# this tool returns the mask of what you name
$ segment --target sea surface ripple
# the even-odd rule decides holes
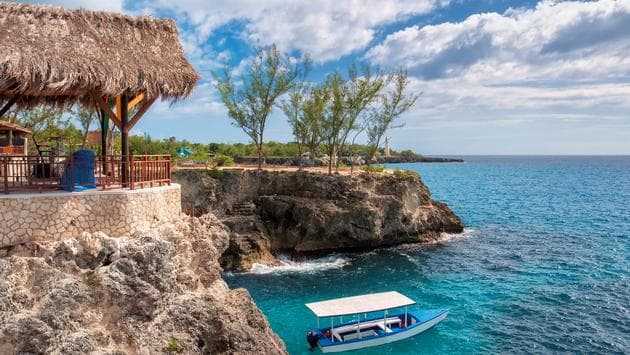
[[[449,317],[437,327],[414,338],[359,352],[365,354],[558,353],[630,354],[630,157],[466,157],[464,164],[395,164],[390,166],[418,171],[436,200],[445,201],[463,219],[468,229],[464,233],[430,245],[407,245],[359,254],[337,255],[320,260],[286,261],[286,267],[272,270],[260,267],[258,271],[242,274],[225,274],[230,286],[248,289],[276,332],[281,337],[291,354],[309,354],[304,337],[309,327],[315,327],[315,317],[304,307],[304,303],[330,298],[390,290],[397,290],[418,301],[420,308],[450,308]]]

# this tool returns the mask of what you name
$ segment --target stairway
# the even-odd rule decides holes
[[[229,212],[230,215],[241,216],[245,216],[254,215],[256,211],[256,207],[255,204],[250,201],[251,202],[243,202],[234,204]]]

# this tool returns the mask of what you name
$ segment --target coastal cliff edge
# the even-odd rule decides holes
[[[330,175],[300,171],[260,171],[235,169],[217,170],[175,170],[172,178],[182,186],[182,207],[184,211],[198,215],[212,212],[230,229],[230,245],[221,258],[222,267],[238,271],[247,271],[254,263],[273,264],[277,261],[274,256],[279,254],[302,255],[319,255],[339,251],[364,250],[407,243],[419,243],[439,240],[444,233],[461,233],[464,227],[460,218],[451,211],[446,204],[432,200],[428,189],[417,175],[406,172],[398,175],[358,173],[351,175]]]

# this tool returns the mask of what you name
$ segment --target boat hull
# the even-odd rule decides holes
[[[439,310],[441,311],[436,311],[435,316],[426,320],[420,318],[420,322],[408,327],[401,331],[376,337],[372,337],[355,341],[328,344],[326,345],[318,344],[320,349],[324,353],[329,353],[356,350],[364,348],[382,345],[409,338],[419,334],[433,327],[446,318],[448,314],[448,310]]]

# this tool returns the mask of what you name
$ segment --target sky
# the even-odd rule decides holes
[[[108,0],[41,0],[32,2],[68,7],[121,12],[125,14],[172,18],[176,21],[187,57],[202,77],[193,95],[187,100],[173,104],[162,102],[155,105],[136,126],[134,133],[160,138],[174,136],[196,142],[247,142],[247,136],[232,125],[213,85],[211,73],[226,66],[242,67],[251,56],[253,47],[275,44],[284,52],[297,56],[308,53],[314,61],[309,80],[316,82],[335,69],[343,71],[354,62],[375,65],[385,70],[406,69],[411,79],[410,90],[421,95],[415,106],[399,120],[405,126],[388,132],[393,149],[408,149],[430,155],[515,154],[630,154],[630,0],[571,1],[481,0],[209,0]],[[275,109],[270,119],[266,135],[270,140],[291,141],[291,130],[280,110]]]

